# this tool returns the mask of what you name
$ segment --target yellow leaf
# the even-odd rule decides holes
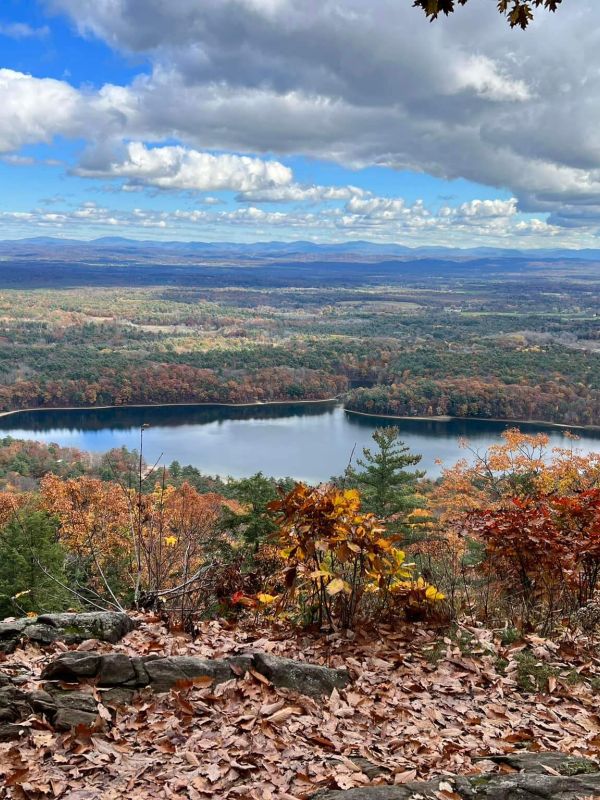
[[[264,593],[260,593],[256,595],[257,599],[261,604],[268,605],[274,602],[278,599],[277,596],[273,596],[269,594]]]
[[[426,590],[426,598],[431,601],[436,602],[441,601],[445,599],[445,595],[437,590],[433,585],[429,585]]]
[[[349,584],[345,581],[339,578],[336,578],[329,583],[326,588],[328,595],[335,595],[342,591],[350,594],[352,590]]]
[[[380,549],[384,550],[388,550],[392,549],[391,544],[388,539],[380,538],[376,540],[376,544]]]

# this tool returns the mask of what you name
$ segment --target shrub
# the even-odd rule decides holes
[[[519,604],[526,626],[541,620],[548,628],[556,614],[584,607],[593,596],[600,574],[600,490],[592,489],[569,496],[540,495],[521,498],[515,497],[504,507],[470,514],[465,527],[467,532],[480,538],[485,544],[484,566],[501,585],[508,601]]]
[[[357,490],[341,490],[327,485],[313,488],[299,482],[286,496],[270,505],[271,510],[279,515],[278,543],[280,556],[284,561],[283,569],[272,583],[281,592],[277,595],[263,593],[259,598],[263,603],[274,604],[280,609],[293,609],[304,623],[316,622],[321,626],[350,628],[361,614],[368,612],[372,617],[389,610],[423,607],[444,598],[437,590],[415,575],[413,565],[406,564],[404,552],[394,546],[395,537],[385,537],[385,528],[373,514],[361,512],[361,499]]]

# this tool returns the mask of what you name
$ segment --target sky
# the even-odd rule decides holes
[[[281,240],[393,242],[409,246],[600,247],[600,3],[596,0],[565,0],[556,15],[539,11],[527,31],[511,30],[492,0],[471,0],[453,15],[430,24],[410,0],[52,0],[2,0],[0,10],[0,239],[46,236],[85,239],[111,235],[139,239],[236,242]]]

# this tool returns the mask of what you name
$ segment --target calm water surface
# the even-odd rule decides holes
[[[206,474],[241,477],[260,472],[278,477],[287,476],[313,482],[325,480],[344,471],[353,449],[360,454],[362,447],[369,445],[372,432],[377,427],[395,424],[400,427],[402,438],[413,452],[423,454],[422,466],[432,478],[440,473],[439,459],[448,466],[466,454],[459,444],[460,437],[467,437],[471,446],[482,449],[499,440],[506,423],[470,420],[435,421],[431,420],[392,420],[360,416],[346,412],[337,403],[325,404],[288,404],[239,408],[186,406],[65,411],[46,411],[28,412],[0,418],[0,435],[57,443],[90,451],[102,452],[123,445],[131,449],[139,447],[140,425],[151,425],[144,433],[144,455],[152,463],[161,457],[165,464],[177,459],[182,464],[192,464]],[[523,431],[532,432],[543,431],[549,434],[552,446],[569,446],[562,430],[530,424],[520,425]],[[579,432],[581,438],[577,445],[583,452],[600,451],[600,432]]]

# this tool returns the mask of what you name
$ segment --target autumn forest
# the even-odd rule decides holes
[[[595,425],[600,412],[600,328],[597,313],[598,282],[594,263],[583,260],[487,258],[454,260],[346,261],[316,260],[222,264],[220,260],[192,267],[179,255],[168,268],[152,262],[142,268],[115,268],[104,253],[105,266],[51,261],[35,268],[27,259],[5,260],[6,271],[0,279],[0,407],[4,410],[47,407],[205,402],[242,403],[258,401],[342,398],[348,409],[399,416],[451,416],[545,421],[570,425]],[[56,272],[55,289],[47,286]]]
[[[0,3],[0,800],[600,800],[600,93],[600,1],[596,0],[8,0]]]

